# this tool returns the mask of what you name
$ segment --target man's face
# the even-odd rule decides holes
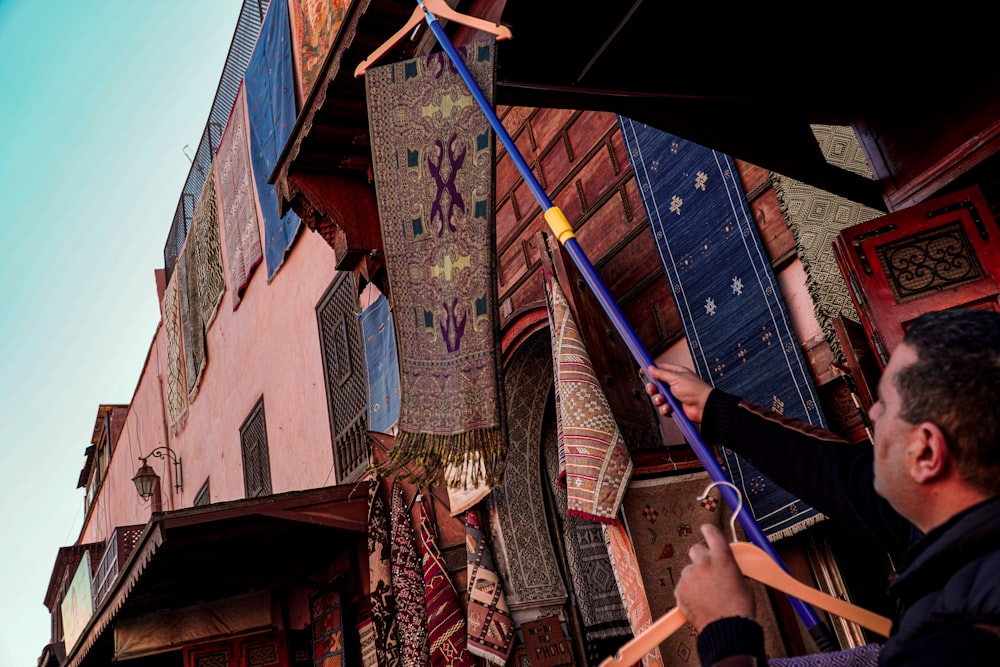
[[[872,408],[869,415],[874,424],[874,487],[877,493],[891,503],[895,509],[905,516],[906,489],[910,483],[908,472],[908,457],[913,454],[907,444],[916,426],[900,418],[901,399],[896,386],[895,379],[900,371],[917,360],[917,355],[914,349],[905,344],[897,346],[879,381],[879,400]]]

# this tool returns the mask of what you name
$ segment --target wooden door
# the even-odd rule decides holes
[[[885,367],[892,349],[900,342],[909,323],[924,312],[954,308],[982,308],[1000,310],[1000,231],[979,188],[972,187],[845,229],[834,240],[834,254],[847,283],[861,322],[881,368]]]

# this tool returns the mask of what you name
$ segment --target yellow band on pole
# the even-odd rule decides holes
[[[544,216],[550,228],[557,237],[559,242],[564,245],[567,239],[574,237],[574,232],[570,223],[562,211],[556,205],[544,211]]]

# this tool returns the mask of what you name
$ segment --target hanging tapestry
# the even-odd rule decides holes
[[[431,55],[368,70],[366,77],[373,166],[400,358],[402,388],[398,436],[388,456],[390,469],[413,463],[403,473],[421,485],[475,486],[483,469],[487,485],[499,482],[505,458],[501,411],[502,399],[494,220],[494,140],[487,120],[443,51]],[[492,99],[495,59],[495,44],[491,41],[457,48],[486,98]]]
[[[642,574],[626,528],[621,522],[610,524],[601,524],[614,575],[635,637],[649,628],[653,621],[653,617],[644,587]],[[654,647],[642,657],[641,664],[645,667],[661,667],[665,664],[659,647]]]
[[[172,432],[176,434],[183,428],[188,409],[186,382],[184,374],[184,368],[179,301],[179,291],[176,267],[165,288],[162,302],[167,361],[166,366],[167,401],[169,421]]]
[[[423,570],[421,558],[416,549],[412,530],[409,510],[405,504],[400,486],[394,482],[390,504],[391,550],[391,577],[397,612],[397,626],[401,649],[402,664],[408,667],[430,667],[431,661],[428,640],[428,618],[424,587]]]
[[[471,507],[466,514],[467,582],[469,599],[468,608],[468,648],[470,652],[498,665],[505,665],[513,648],[516,637],[513,621],[490,547],[486,540],[479,511]]]
[[[190,235],[175,263],[174,278],[178,284],[178,295],[186,384],[184,389],[189,403],[194,400],[205,362],[205,337],[200,314],[201,310],[195,273],[193,240]]]
[[[816,389],[787,312],[778,285],[748,209],[738,172],[731,157],[620,116],[625,142],[666,277],[679,313],[697,374],[712,385],[792,418],[826,428]],[[742,492],[745,504],[764,533],[772,540],[795,534],[823,517],[760,473],[742,458],[725,448],[721,449],[725,471]]]
[[[253,270],[262,260],[259,226],[259,216],[249,157],[246,116],[245,89],[241,83],[214,162],[218,200],[218,211],[225,239],[226,255],[230,277],[230,285],[233,295],[233,310],[237,309],[248,286]]]
[[[697,499],[712,481],[707,473],[701,472],[655,479],[634,481],[630,485],[624,501],[625,522],[630,531],[638,565],[644,576],[645,590],[653,617],[657,619],[675,606],[674,587],[682,569],[690,562],[688,551],[693,544],[705,542],[699,527],[706,523],[717,525],[731,541],[730,519],[732,513],[717,487],[712,488],[704,500]],[[768,658],[786,655],[776,616],[770,603],[767,591],[762,584],[750,581],[754,591],[755,617],[764,629],[766,654]],[[666,665],[697,665],[696,634],[689,623],[659,644]],[[737,537],[745,541],[742,531],[737,527]]]
[[[423,554],[423,571],[431,660],[433,667],[473,667],[476,658],[468,650],[468,636],[465,615],[437,542],[423,501],[418,499],[421,547]]]
[[[215,317],[225,289],[225,285],[220,244],[214,169],[210,169],[201,196],[193,214],[188,243],[192,243],[194,247],[194,260],[188,279],[194,281],[198,297],[198,315],[203,339]],[[206,349],[200,367],[195,378],[189,377],[189,400],[193,400],[200,384],[203,371],[207,361]]]
[[[251,162],[260,210],[264,225],[264,249],[269,282],[281,265],[301,226],[299,217],[290,209],[282,216],[274,185],[268,182],[278,158],[281,154],[296,122],[296,105],[292,49],[287,0],[271,0],[245,74],[246,99]]]
[[[322,70],[328,54],[339,32],[345,16],[349,0],[290,0],[289,5],[294,58],[299,83],[300,97],[304,104],[309,97]]]
[[[400,663],[400,646],[397,628],[396,601],[393,591],[391,567],[392,544],[387,509],[379,480],[373,477],[369,482],[368,527],[367,542],[368,546],[370,595],[374,639],[378,667],[398,667]]]
[[[553,355],[561,480],[567,491],[567,515],[605,523],[614,522],[633,469],[632,460],[594,370],[588,353],[562,290],[553,276],[545,275],[544,282],[549,316]]]
[[[396,423],[399,414],[400,382],[396,341],[392,313],[386,296],[380,294],[359,316],[364,343],[367,397],[367,421],[369,430],[388,434]]]
[[[497,521],[494,536],[503,547],[495,552],[508,603],[512,610],[524,613],[526,609],[542,614],[544,610],[564,604],[567,599],[567,592],[554,549],[547,513],[547,502],[542,471],[540,443],[552,385],[552,357],[546,331],[537,331],[516,349],[508,365],[505,377],[509,440],[508,465],[502,483],[492,489],[491,500],[496,509]]]
[[[807,278],[807,288],[812,298],[815,314],[833,351],[841,361],[845,360],[833,323],[834,318],[842,314],[857,319],[857,313],[832,250],[833,241],[841,230],[881,216],[882,212],[784,176],[771,172],[771,178],[783,215],[795,238],[797,254],[801,261]],[[813,125],[812,131],[827,162],[870,179],[872,175],[863,150],[850,126]]]
[[[313,647],[313,655],[312,666],[317,667],[343,667],[345,649],[342,606],[340,592],[326,592],[315,595],[311,600]]]
[[[542,439],[542,457],[560,523],[569,576],[575,592],[576,606],[580,613],[587,655],[590,662],[597,662],[633,637],[632,630],[612,568],[602,529],[600,524],[567,514],[567,490],[559,481],[557,424],[546,423]]]

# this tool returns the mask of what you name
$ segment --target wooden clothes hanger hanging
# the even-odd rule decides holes
[[[497,40],[512,39],[512,33],[507,27],[481,19],[462,14],[451,8],[445,0],[417,0],[417,6],[403,27],[377,48],[363,61],[356,68],[354,74],[356,78],[362,76],[366,71],[370,67],[395,45],[410,33],[430,14],[437,18],[452,21],[494,35]]]
[[[888,637],[892,623],[890,619],[810,587],[791,576],[764,551],[752,543],[737,540],[735,524],[738,515],[742,508],[742,497],[738,488],[730,482],[716,481],[709,484],[698,499],[703,500],[714,486],[721,484],[729,486],[738,494],[739,502],[729,522],[734,541],[730,544],[736,562],[744,575],[793,597],[851,621],[884,637]],[[600,667],[629,667],[638,663],[642,657],[684,625],[687,619],[679,607],[674,607],[624,645],[613,655],[600,663]]]

